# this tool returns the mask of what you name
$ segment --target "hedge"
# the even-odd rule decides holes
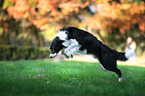
[[[10,45],[6,46],[4,45],[3,47],[1,44],[0,49],[0,60],[12,60],[27,59],[25,60],[29,59],[33,59],[44,58],[48,58],[50,52],[48,48],[44,48],[43,46],[43,48],[35,47],[28,47],[24,46],[26,47],[16,46],[8,46]]]

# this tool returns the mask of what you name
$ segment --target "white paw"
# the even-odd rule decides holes
[[[66,55],[70,57],[71,55],[72,54],[68,51],[64,53],[66,54]]]
[[[63,52],[62,50],[62,55],[66,56],[64,57],[68,59],[70,58],[68,57],[73,58],[73,54],[68,51],[64,50]]]
[[[119,77],[119,82],[122,82],[120,81],[125,80],[124,76],[122,74],[120,78]]]

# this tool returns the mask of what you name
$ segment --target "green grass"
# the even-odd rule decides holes
[[[121,81],[123,82],[118,82],[118,77],[115,73],[102,70],[101,66],[97,63],[84,62],[70,61],[48,61],[38,60],[34,61],[28,60],[29,61],[21,60],[19,61],[0,61],[0,96],[54,96],[145,96],[145,67],[129,66],[121,65],[117,66],[122,70],[122,72],[127,80]]]

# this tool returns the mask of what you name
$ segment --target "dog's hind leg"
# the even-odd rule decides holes
[[[118,68],[113,71],[117,74],[118,74],[119,78],[119,82],[123,80],[124,79],[125,81],[125,79],[120,70]]]
[[[114,57],[110,57],[106,56],[108,57],[104,56],[101,60],[99,60],[102,66],[103,67],[105,67],[103,68],[109,71],[115,72],[119,77],[119,81],[123,80],[124,78],[121,72],[117,67],[117,65],[116,61]]]

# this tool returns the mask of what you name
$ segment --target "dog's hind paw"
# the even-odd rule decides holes
[[[120,78],[119,77],[119,82],[122,82],[120,81],[125,80],[124,76],[122,74]]]

